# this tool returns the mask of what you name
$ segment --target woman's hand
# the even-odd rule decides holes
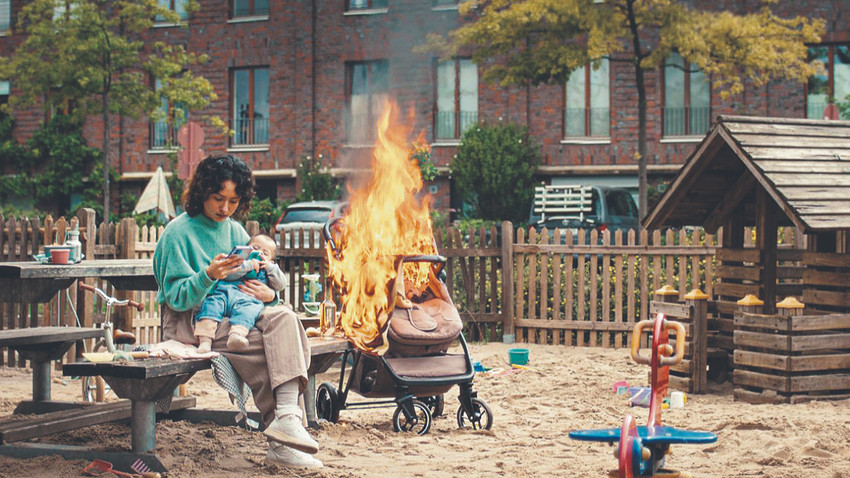
[[[243,261],[243,259],[237,256],[230,256],[227,254],[222,253],[215,256],[210,265],[206,268],[206,272],[209,277],[214,280],[221,280],[225,278],[230,274],[237,271],[240,267]]]
[[[240,289],[247,294],[252,296],[264,303],[271,302],[275,297],[274,291],[264,283],[257,280],[248,280],[242,282],[239,286]]]

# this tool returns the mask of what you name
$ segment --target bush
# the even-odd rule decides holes
[[[285,205],[278,205],[269,198],[259,200],[254,199],[252,206],[245,219],[246,221],[255,221],[259,222],[261,229],[267,231],[272,227],[285,209]]]
[[[540,160],[540,147],[529,136],[526,128],[513,124],[503,124],[491,125],[485,123],[467,130],[464,134],[458,152],[451,165],[451,174],[464,201],[470,205],[478,218],[488,220],[507,220],[519,222],[527,219],[533,195],[534,180],[533,175]]]

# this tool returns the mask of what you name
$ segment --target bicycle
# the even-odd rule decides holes
[[[105,346],[107,353],[115,354],[117,350],[115,345],[134,344],[136,340],[135,334],[117,329],[113,329],[112,311],[115,306],[125,306],[134,307],[140,312],[144,310],[144,305],[131,299],[121,300],[111,296],[99,288],[88,284],[80,283],[79,288],[86,291],[93,292],[103,300],[106,306],[104,320],[100,325],[103,330],[103,337],[99,339],[92,348],[92,352],[97,352],[100,348]],[[97,375],[93,377],[83,377],[82,388],[83,400],[87,402],[103,402],[108,391],[108,387],[103,379]]]

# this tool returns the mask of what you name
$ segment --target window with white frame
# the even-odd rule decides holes
[[[0,0],[0,33],[5,33],[11,31],[11,0]]]
[[[189,20],[188,19],[189,16],[186,8],[189,0],[157,0],[158,4],[161,8],[167,9],[177,13],[181,21]],[[160,16],[156,17],[157,22],[162,22],[166,20]]]
[[[186,123],[186,112],[184,107],[179,103],[170,101],[168,97],[164,95],[160,95],[160,103],[157,114],[151,119],[150,126],[150,147],[152,150],[163,149],[172,149],[177,147],[177,132],[182,125]],[[162,88],[162,83],[160,79],[155,79],[154,83],[155,91],[159,92]]]
[[[232,6],[231,17],[234,18],[241,17],[264,16],[268,16],[269,12],[269,0],[232,0]]]
[[[348,112],[347,117],[347,133],[348,141],[353,144],[369,144],[376,138],[376,127],[377,121],[387,97],[389,88],[388,61],[384,60],[362,62],[351,62],[346,64],[346,95]]]
[[[831,102],[844,103],[850,103],[850,45],[830,45],[828,46],[817,46],[809,49],[810,62],[817,62],[822,66],[817,74],[809,78],[807,86],[807,118],[818,119],[823,119],[828,116],[832,119],[833,117],[827,114],[827,107]],[[850,119],[847,114],[840,114],[838,119],[845,120]],[[838,114],[840,109],[836,108],[834,113]]]
[[[565,137],[609,137],[610,109],[610,72],[608,59],[602,59],[595,68],[589,63],[573,71],[565,87],[564,130]]]
[[[267,145],[269,141],[269,71],[268,67],[235,68],[231,73],[231,128],[234,132],[231,141],[232,146],[251,145]]]
[[[478,73],[477,66],[469,59],[458,58],[447,61],[437,62],[435,135],[437,140],[446,139],[459,139],[467,128],[476,123],[478,118]]]
[[[665,61],[664,78],[663,136],[704,135],[710,127],[710,81],[696,66],[685,61],[678,53],[674,53]]]

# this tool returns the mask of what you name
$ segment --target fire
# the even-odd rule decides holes
[[[386,335],[389,317],[405,282],[419,288],[428,281],[429,263],[402,263],[402,255],[435,254],[430,211],[430,197],[416,198],[423,185],[418,164],[409,159],[409,135],[411,128],[393,121],[398,116],[395,105],[387,102],[377,124],[378,138],[373,152],[369,178],[360,186],[349,185],[349,210],[339,223],[334,235],[335,251],[328,247],[329,273],[341,294],[340,325],[348,338],[358,349],[381,355],[387,350]]]

